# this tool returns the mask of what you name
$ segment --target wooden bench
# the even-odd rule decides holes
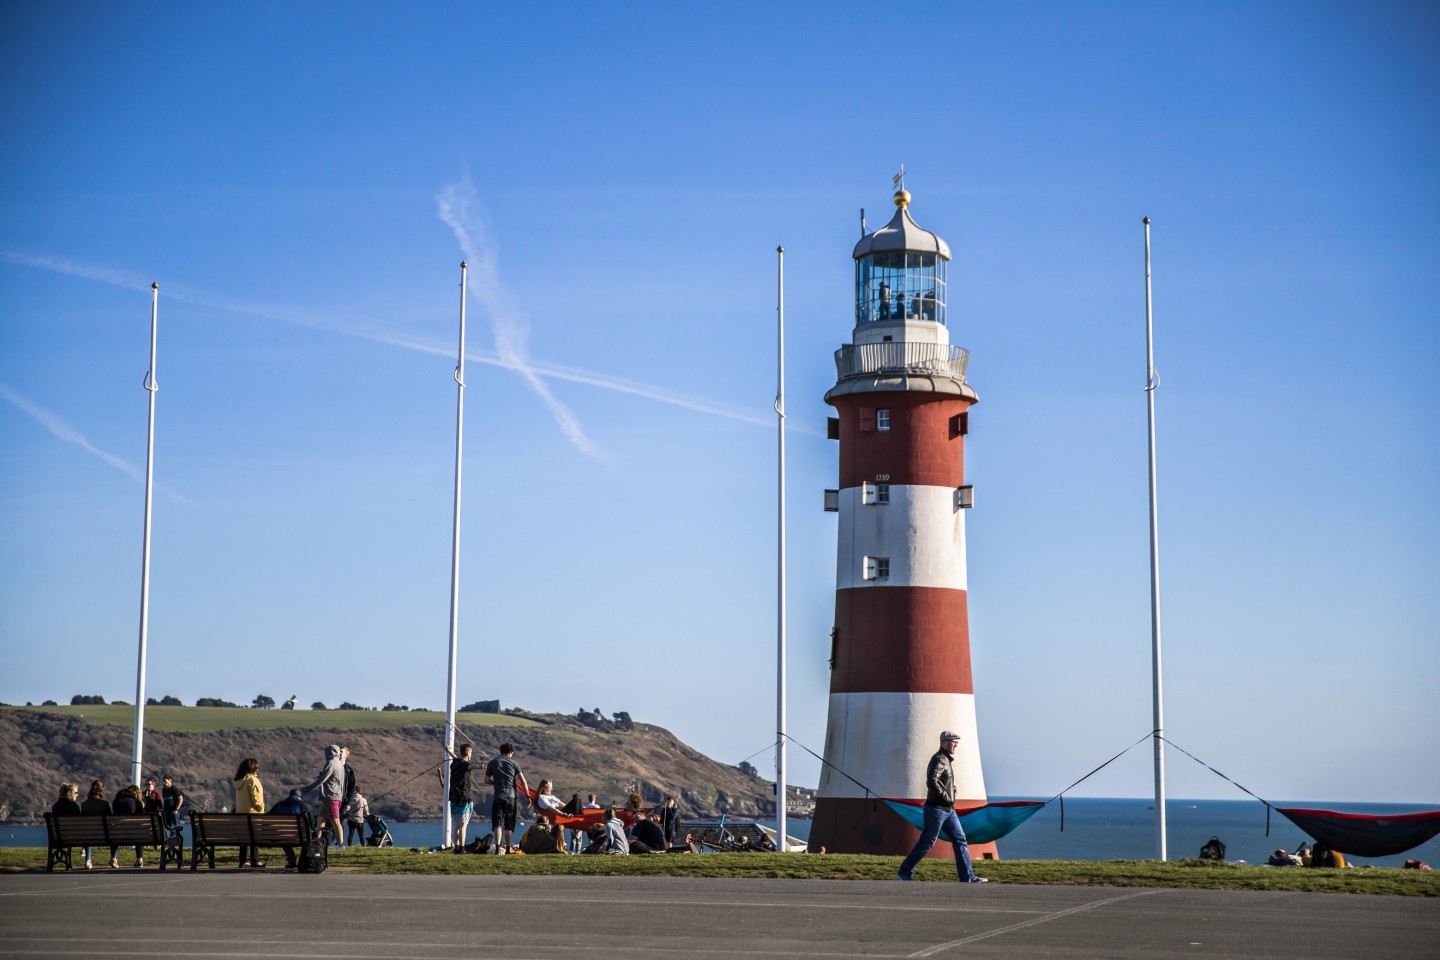
[[[48,846],[47,871],[62,863],[67,870],[73,869],[71,852],[74,847],[91,847],[154,846],[161,850],[160,870],[165,869],[167,863],[174,861],[178,870],[183,864],[183,837],[179,832],[169,833],[165,828],[163,815],[157,812],[142,814],[110,815],[65,815],[45,814]]]
[[[215,850],[217,846],[236,847],[244,846],[261,847],[303,847],[311,837],[312,829],[309,817],[305,814],[271,814],[207,813],[191,810],[190,815],[192,830],[192,871],[197,870],[201,858],[206,858],[211,869],[215,868]]]

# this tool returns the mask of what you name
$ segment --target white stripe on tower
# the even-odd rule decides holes
[[[864,486],[839,491],[840,535],[837,552],[837,589],[897,586],[929,587],[962,590],[967,588],[964,511],[959,508],[957,490],[947,487],[911,485],[888,485],[889,503],[864,503],[867,496]],[[888,580],[865,580],[865,557],[886,557],[889,565]]]
[[[872,790],[883,790],[885,796],[922,799],[926,796],[925,770],[938,745],[938,733],[946,729],[962,735],[954,762],[958,799],[982,799],[987,797],[980,760],[973,693],[832,693],[829,699],[830,720],[824,754],[829,762]],[[829,765],[822,773],[818,797],[863,798],[866,791]]]

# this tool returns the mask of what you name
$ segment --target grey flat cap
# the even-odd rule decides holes
[[[940,733],[940,741],[944,742],[949,741],[959,741],[963,738],[958,734],[948,730],[947,730]]]

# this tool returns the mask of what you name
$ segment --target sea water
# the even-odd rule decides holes
[[[1060,801],[1053,802],[997,843],[1002,858],[1091,860],[1155,858],[1155,819],[1152,800],[1131,798],[1076,798],[1065,800],[1062,831]],[[1171,799],[1167,801],[1167,855],[1171,860],[1195,856],[1212,835],[1221,837],[1228,859],[1261,865],[1277,847],[1293,852],[1302,841],[1310,841],[1306,834],[1279,813],[1271,811],[1267,837],[1265,805],[1251,800],[1197,800]],[[388,821],[397,847],[426,848],[440,844],[442,829],[438,821]],[[1337,803],[1298,801],[1280,803],[1284,806],[1369,814],[1405,814],[1437,808],[1428,805]],[[1419,859],[1440,867],[1440,840],[1440,836],[1417,848],[1395,856],[1376,858],[1346,858],[1356,865],[1400,867],[1407,858]],[[0,825],[0,846],[46,846],[44,826]],[[787,832],[796,839],[808,840],[810,820],[788,819]],[[489,832],[488,822],[473,821],[467,838],[474,839]],[[1035,798],[994,797],[998,800]],[[773,828],[775,821],[760,821]]]
[[[1051,803],[997,843],[1001,858],[1082,860],[1149,859],[1156,857],[1156,830],[1153,800],[1141,798],[1077,798],[1064,800],[1062,825],[1060,801]],[[1278,847],[1293,852],[1301,842],[1314,841],[1282,815],[1271,810],[1267,837],[1266,807],[1258,801],[1166,799],[1167,857],[1172,860],[1198,856],[1200,848],[1214,835],[1225,843],[1227,859],[1261,865]],[[1437,809],[1429,805],[1303,802],[1280,802],[1280,806],[1354,813],[1396,815]],[[1406,859],[1418,859],[1440,867],[1440,836],[1419,847],[1399,855],[1377,858],[1345,858],[1356,865],[1401,867]],[[786,833],[797,839],[808,839],[810,820],[788,820]],[[995,796],[994,801],[1037,798]]]

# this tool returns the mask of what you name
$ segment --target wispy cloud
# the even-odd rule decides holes
[[[571,410],[553,394],[529,357],[529,320],[515,305],[499,278],[496,246],[483,213],[479,208],[473,185],[467,176],[445,187],[436,197],[438,215],[451,228],[473,272],[475,283],[470,286],[490,317],[499,359],[503,365],[515,371],[545,403],[564,434],[577,449],[590,456],[600,458],[600,452]]]
[[[252,316],[447,358],[454,355],[454,345],[391,332],[379,327],[363,325],[277,305],[219,297],[180,284],[164,282],[160,290],[163,298],[246,316]],[[708,399],[602,373],[536,361],[526,353],[524,369],[533,377],[578,383],[642,398],[696,412],[765,427],[774,426],[774,415],[735,409]],[[68,259],[0,249],[0,260],[148,293],[150,280],[118,270],[81,263]],[[465,359],[500,368],[520,371],[513,358],[494,352],[467,348]],[[461,248],[476,246],[467,231]],[[460,220],[459,232],[466,229]]]
[[[0,397],[31,417],[61,440],[77,445],[86,452],[139,481],[144,482],[144,474],[139,468],[125,460],[97,447],[78,431],[57,414],[22,396],[6,385],[0,383]],[[194,506],[192,501],[157,483],[155,489],[174,500]]]

